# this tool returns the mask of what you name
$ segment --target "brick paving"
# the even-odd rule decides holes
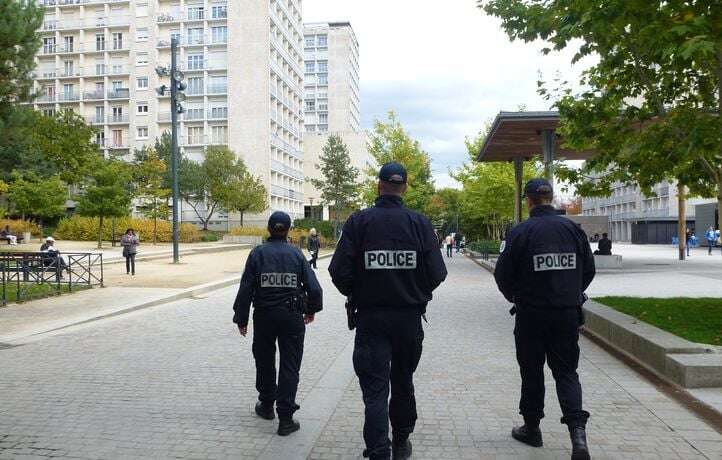
[[[323,260],[320,273],[326,290],[326,309],[308,330],[299,397],[302,409],[297,415],[305,430],[282,440],[274,435],[276,424],[258,419],[251,413],[256,397],[250,339],[241,339],[230,321],[235,288],[218,291],[203,298],[185,300],[89,324],[18,347],[0,349],[0,458],[156,458],[273,458],[272,452],[284,452],[284,458],[359,459],[363,446],[361,434],[362,406],[357,382],[350,372],[351,361],[342,358],[353,336],[346,330],[341,298],[330,285]],[[551,382],[548,386],[547,417],[543,423],[545,448],[528,449],[509,438],[510,427],[521,418],[516,413],[520,382],[513,352],[512,319],[489,274],[466,259],[456,256],[449,264],[450,276],[430,306],[424,353],[416,380],[420,419],[414,436],[415,458],[567,458],[568,443]],[[589,435],[593,458],[721,458],[722,436],[595,345],[583,339],[581,372],[590,419]],[[329,375],[338,381],[329,386]]]

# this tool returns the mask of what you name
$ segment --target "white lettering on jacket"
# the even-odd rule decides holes
[[[538,254],[533,256],[534,271],[536,272],[556,270],[576,270],[576,253],[548,253],[546,254]]]
[[[298,286],[297,281],[297,274],[293,273],[261,273],[261,280],[260,284],[262,288],[295,288]]]
[[[366,251],[364,256],[365,262],[365,267],[367,270],[390,269],[415,269],[417,265],[417,255],[416,251],[406,250],[376,250],[372,251]]]

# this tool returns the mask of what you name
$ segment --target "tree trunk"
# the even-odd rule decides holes
[[[240,227],[243,227],[244,223],[244,211],[240,211]]]
[[[111,219],[111,246],[114,247],[116,246],[115,241],[116,219],[117,218],[113,217]]]
[[[103,215],[99,215],[99,221],[98,240],[98,244],[97,248],[100,249],[102,248],[102,242],[103,222]]]
[[[685,260],[686,254],[686,207],[686,187],[682,184],[678,182],[678,240],[679,260]]]
[[[154,216],[153,237],[153,245],[156,245],[157,241],[157,228],[158,210],[157,201],[154,197],[154,212],[153,216]]]

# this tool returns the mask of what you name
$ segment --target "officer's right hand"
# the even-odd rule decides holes
[[[248,328],[246,327],[248,326],[240,326],[239,324],[238,328],[239,332],[242,335],[240,336],[246,337]]]
[[[308,324],[312,323],[315,319],[315,315],[313,314],[307,314],[305,315],[304,316],[304,324],[308,325]]]

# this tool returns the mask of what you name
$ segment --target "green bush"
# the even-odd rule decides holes
[[[22,236],[23,233],[29,231],[34,236],[41,236],[41,231],[38,225],[33,222],[29,221],[18,220],[4,219],[0,219],[0,230],[4,229],[6,225],[9,225],[11,231],[14,235],[18,235]]]
[[[479,241],[475,241],[468,243],[466,247],[471,251],[480,252],[487,252],[490,254],[499,254],[500,250],[500,241],[484,240]]]
[[[296,219],[294,222],[294,227],[300,229],[310,230],[311,228],[315,228],[320,236],[322,236],[328,239],[332,239],[334,235],[333,223],[330,221],[322,221],[310,219]]]
[[[61,219],[53,236],[61,239],[83,241],[97,241],[99,218],[85,217],[75,215],[69,218]],[[118,241],[127,228],[133,228],[143,242],[150,242],[153,238],[153,229],[154,223],[152,219],[138,219],[129,217],[115,218],[115,237]],[[183,222],[180,226],[180,241],[185,243],[201,241],[202,235],[195,225]],[[157,220],[157,242],[172,242],[172,223],[164,220]],[[103,228],[103,240],[107,241],[111,240],[111,232],[112,226],[111,219],[105,218]]]
[[[202,232],[201,240],[204,242],[215,242],[219,240],[220,238],[218,234],[218,233],[211,231],[206,231]]]

